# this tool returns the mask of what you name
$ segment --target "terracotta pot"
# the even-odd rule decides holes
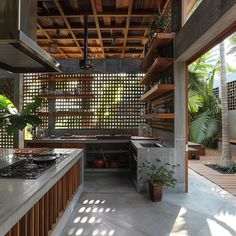
[[[110,164],[109,168],[110,167],[111,168],[120,168],[120,163],[117,161],[111,161]]]
[[[106,164],[104,160],[100,159],[97,159],[93,161],[93,164],[94,168],[105,168]]]
[[[162,200],[163,190],[164,185],[162,184],[155,184],[149,183],[149,193],[151,201],[156,202],[160,202]]]

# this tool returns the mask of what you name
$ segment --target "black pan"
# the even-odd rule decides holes
[[[53,156],[49,155],[51,156],[37,156],[33,158],[33,161],[36,162],[44,163],[49,162],[55,161],[57,158],[57,156]]]

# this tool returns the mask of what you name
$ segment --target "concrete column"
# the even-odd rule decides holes
[[[15,75],[14,76],[14,104],[19,111],[21,111],[23,107],[23,74],[17,74]],[[19,131],[18,133],[14,135],[14,142],[13,144],[14,148],[20,148],[24,147],[24,133],[23,131]]]
[[[175,92],[174,99],[175,97],[175,155],[174,153],[176,162],[177,163],[181,165],[178,169],[177,173],[179,182],[178,186],[180,189],[180,191],[184,191],[188,188],[186,188],[187,183],[186,162],[186,124],[186,108],[187,110],[186,103],[187,99],[186,94],[186,67],[185,63],[176,61],[174,64]]]

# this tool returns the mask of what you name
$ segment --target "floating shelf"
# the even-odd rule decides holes
[[[174,90],[174,85],[172,84],[160,84],[156,85],[142,96],[139,100],[143,102],[144,101],[148,101],[161,96],[162,95]]]
[[[58,77],[54,77],[50,78],[40,78],[38,79],[42,82],[61,82],[76,81],[90,81],[94,80],[94,77],[65,77],[67,78],[61,77],[62,78]]]
[[[153,59],[155,55],[155,49],[159,47],[165,46],[169,44],[174,41],[173,40],[175,35],[174,33],[157,33],[150,46],[147,53],[146,54],[143,61],[141,65],[142,68],[146,69],[150,67],[153,62]]]
[[[65,94],[56,95],[52,94],[45,94],[43,95],[42,95],[37,96],[41,98],[52,99],[69,99],[67,98],[76,99],[88,99],[93,98],[93,95],[81,95]]]
[[[146,114],[142,116],[142,118],[147,119],[153,120],[158,119],[174,119],[174,113],[153,113],[151,114]]]
[[[172,58],[157,58],[151,66],[144,77],[140,82],[142,84],[146,84],[150,81],[157,79],[156,75],[155,73],[164,71],[170,67],[174,63],[174,59]]]
[[[95,113],[91,112],[72,112],[61,111],[57,112],[38,112],[38,115],[41,116],[91,116]]]

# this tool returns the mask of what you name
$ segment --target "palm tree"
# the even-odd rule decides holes
[[[221,42],[219,47],[220,51],[220,68],[221,66],[220,74],[221,80],[220,78],[221,84],[221,94],[222,114],[222,155],[221,159],[218,163],[220,166],[225,167],[231,167],[233,164],[231,153],[229,138],[229,122],[228,101],[228,95],[226,77],[226,71],[225,50],[225,46],[224,42],[225,41]]]
[[[236,50],[236,33],[232,34],[229,38],[229,40],[230,44],[229,49],[227,53],[228,54],[234,54],[235,56]]]

